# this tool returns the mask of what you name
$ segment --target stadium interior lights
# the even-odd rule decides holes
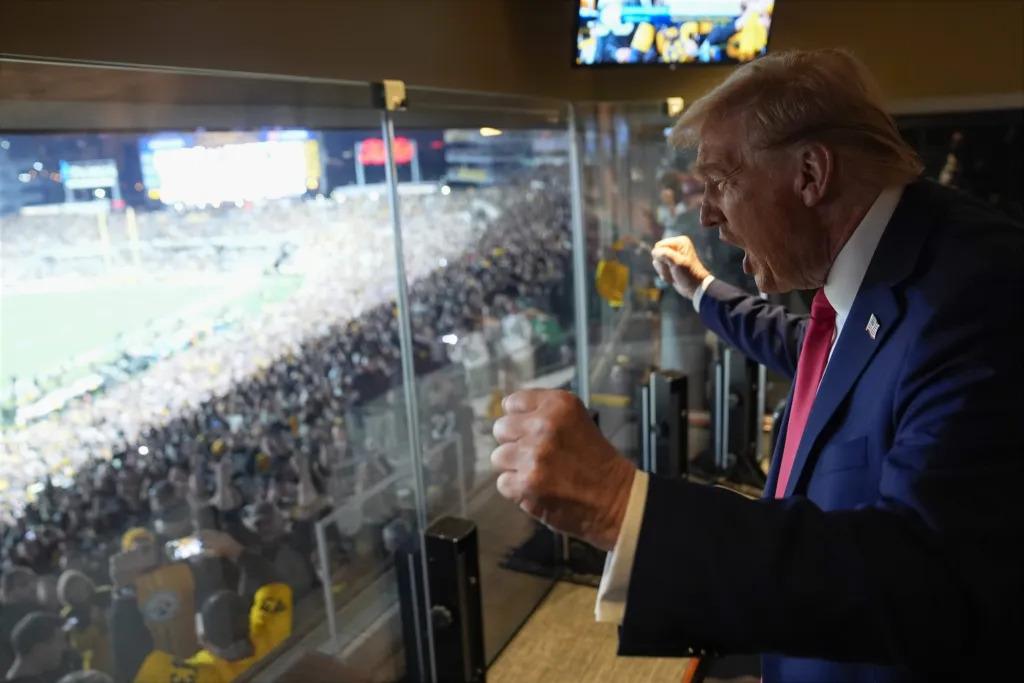
[[[492,137],[502,135],[502,131],[498,129],[491,127],[482,127],[479,131],[480,135],[484,137]]]
[[[138,451],[139,455],[145,456],[149,454],[149,450],[147,446],[143,445],[138,448]]]
[[[458,337],[454,334],[447,334],[442,337],[442,342],[449,345],[455,345],[458,341]]]
[[[443,185],[440,189],[441,194],[446,196],[450,194],[451,190],[450,186],[446,185]]]

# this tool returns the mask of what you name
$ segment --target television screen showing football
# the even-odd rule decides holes
[[[663,65],[743,63],[764,55],[767,49],[775,4],[774,0],[579,0],[576,34],[575,64],[582,66],[657,64]]]

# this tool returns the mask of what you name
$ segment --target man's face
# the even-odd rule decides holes
[[[770,293],[819,287],[823,282],[829,264],[827,235],[815,212],[805,205],[800,195],[801,180],[799,164],[794,155],[784,149],[745,153],[745,131],[739,118],[733,117],[704,126],[695,169],[706,184],[700,215],[704,227],[718,229],[720,239],[744,250],[743,270],[753,276],[760,291]]]

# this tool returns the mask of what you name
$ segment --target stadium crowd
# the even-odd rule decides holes
[[[13,681],[122,681],[232,681],[291,634],[295,605],[321,583],[341,587],[366,566],[380,565],[408,529],[412,493],[393,483],[410,466],[401,436],[406,433],[389,219],[385,203],[351,196],[343,202],[310,202],[272,209],[279,218],[308,226],[293,257],[305,276],[301,289],[287,302],[207,335],[111,389],[81,398],[59,412],[4,437],[5,489],[1,491],[3,575],[0,591],[0,674]],[[471,485],[477,456],[472,372],[484,367],[489,383],[527,379],[536,366],[572,363],[564,328],[572,324],[569,211],[566,187],[559,175],[537,173],[507,186],[403,198],[403,231],[412,320],[429,505],[444,506],[457,488]],[[325,567],[315,541],[314,524],[332,511]]]

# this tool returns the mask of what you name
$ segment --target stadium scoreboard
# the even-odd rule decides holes
[[[300,129],[247,132],[204,132],[169,134],[165,133],[139,138],[140,161],[143,183],[149,198],[166,204],[200,207],[301,196],[322,186],[322,171],[320,143],[316,134]]]

